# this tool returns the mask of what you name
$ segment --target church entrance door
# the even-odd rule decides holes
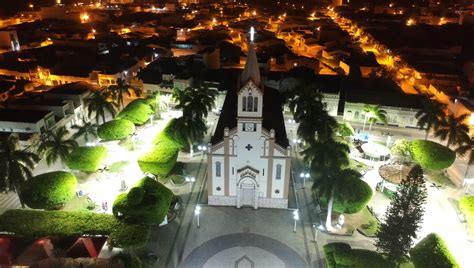
[[[250,185],[250,187],[244,187],[247,185],[242,185],[242,192],[241,199],[242,197],[241,204],[243,206],[248,206],[253,207],[254,188],[253,185]]]

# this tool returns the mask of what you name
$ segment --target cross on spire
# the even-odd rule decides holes
[[[255,30],[253,26],[251,26],[250,31],[250,43],[253,43],[254,42],[254,38]]]

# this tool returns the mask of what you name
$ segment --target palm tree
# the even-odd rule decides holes
[[[16,192],[20,199],[22,207],[24,208],[24,204],[21,198],[21,184],[32,177],[32,170],[37,162],[41,159],[36,154],[18,149],[18,135],[13,134],[3,138],[0,142],[0,189],[5,190],[10,190]]]
[[[374,123],[381,122],[385,124],[387,124],[387,112],[384,110],[380,109],[380,105],[367,105],[366,103],[363,110],[365,113],[363,129],[364,132],[365,128],[366,121],[369,121],[370,126],[369,127],[369,133],[371,132],[371,128]]]
[[[306,149],[302,151],[304,162],[308,163],[312,170],[315,170],[315,174],[318,175],[316,171],[320,169],[320,173],[324,172],[327,169],[333,168],[333,167],[337,168],[346,167],[349,163],[349,159],[348,155],[350,151],[349,146],[345,143],[336,141],[331,139],[324,141],[319,141],[311,143],[309,145]]]
[[[350,137],[354,135],[355,133],[355,132],[353,128],[349,122],[344,122],[338,123],[337,131],[338,135],[345,139]]]
[[[435,100],[431,100],[429,96],[425,95],[421,102],[422,106],[422,110],[418,111],[415,116],[418,120],[417,124],[421,129],[426,128],[425,141],[427,138],[431,129],[436,131],[439,126],[441,121],[444,116],[444,110],[446,109],[446,105],[439,102]]]
[[[175,119],[175,126],[173,130],[173,135],[180,137],[184,137],[188,142],[190,146],[190,156],[193,157],[193,142],[199,141],[203,139],[207,131],[207,127],[204,119],[200,118],[193,119],[185,116]]]
[[[466,122],[466,120],[469,116],[469,114],[464,114],[457,116],[451,113],[446,118],[441,121],[439,126],[434,135],[442,140],[447,140],[446,146],[448,147],[452,145],[456,145],[461,146],[465,144],[471,144],[471,140],[469,134],[469,127]]]
[[[305,86],[299,87],[295,90],[295,92],[289,101],[289,107],[293,114],[294,120],[299,123],[306,118],[308,111],[323,111],[325,107],[322,103],[322,94],[317,90],[317,86],[313,83]]]
[[[326,200],[328,200],[327,206],[326,229],[331,231],[332,227],[332,212],[334,200],[334,196],[335,190],[339,185],[341,180],[350,177],[360,179],[362,175],[356,170],[352,169],[332,168],[328,168],[319,176],[315,177],[315,181],[312,187],[312,189],[318,197],[325,197]],[[311,170],[314,171],[314,169]]]
[[[183,116],[187,117],[196,118],[202,118],[207,117],[208,113],[214,106],[215,99],[218,93],[216,89],[210,89],[207,87],[198,87],[194,88],[187,88],[183,91],[175,89],[173,93],[173,99],[178,102],[177,109],[182,109],[183,113]]]
[[[127,85],[123,79],[118,79],[116,85],[114,85],[108,86],[106,90],[110,95],[114,101],[115,102],[120,105],[120,106],[123,110],[124,104],[123,94],[127,94],[130,98],[131,94],[129,86],[130,85]]]
[[[91,139],[93,139],[97,138],[97,129],[98,125],[92,122],[87,120],[87,119],[84,115],[81,120],[83,122],[79,125],[75,124],[70,128],[77,130],[77,132],[73,134],[72,138],[75,139],[84,136],[86,143]]]
[[[70,133],[64,126],[51,133],[50,133],[49,137],[39,145],[38,152],[45,155],[48,166],[60,159],[64,169],[64,163],[69,155],[73,149],[75,149],[78,145],[76,141],[72,139],[68,139],[64,138]]]
[[[111,114],[113,118],[116,113],[117,103],[113,101],[108,101],[109,95],[105,92],[101,92],[97,91],[92,93],[89,97],[85,99],[85,103],[87,107],[89,119],[94,111],[96,114],[96,122],[99,123],[99,116],[102,120],[104,124],[106,120],[106,113]]]

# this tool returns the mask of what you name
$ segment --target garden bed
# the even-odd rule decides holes
[[[142,125],[146,123],[154,113],[154,111],[152,107],[143,99],[136,99],[128,104],[117,116],[118,119],[124,119],[128,120],[132,122],[136,125]]]
[[[402,179],[407,177],[409,173],[413,166],[411,165],[388,164],[387,164],[380,166],[379,171],[379,175],[386,181],[397,185],[400,184],[400,183]]]
[[[374,237],[380,225],[380,222],[367,207],[366,207],[359,212],[354,214],[346,214],[345,216],[346,222],[345,220],[346,225],[353,226],[350,228],[356,229],[365,236],[370,237]]]
[[[49,211],[25,210],[18,209],[16,210],[9,210],[0,216],[0,231],[8,233],[16,237],[30,238],[35,239],[44,237],[57,238],[62,238],[74,236],[108,236],[109,241],[112,246],[120,247],[141,246],[145,245],[148,239],[150,229],[148,226],[139,224],[126,224],[119,221],[112,215],[89,212]]]
[[[116,119],[107,122],[99,126],[97,130],[98,137],[105,141],[122,140],[127,138],[135,132],[135,126],[132,121],[121,119]]]
[[[465,221],[466,221],[467,225],[469,239],[470,241],[474,241],[474,196],[464,196],[460,199],[459,204],[459,208],[462,213],[463,213]]]

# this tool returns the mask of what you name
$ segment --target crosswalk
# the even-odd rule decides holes
[[[10,192],[8,193],[0,193],[0,215],[4,213],[6,211],[10,209],[16,209],[21,208],[20,200],[19,199],[17,194]]]

